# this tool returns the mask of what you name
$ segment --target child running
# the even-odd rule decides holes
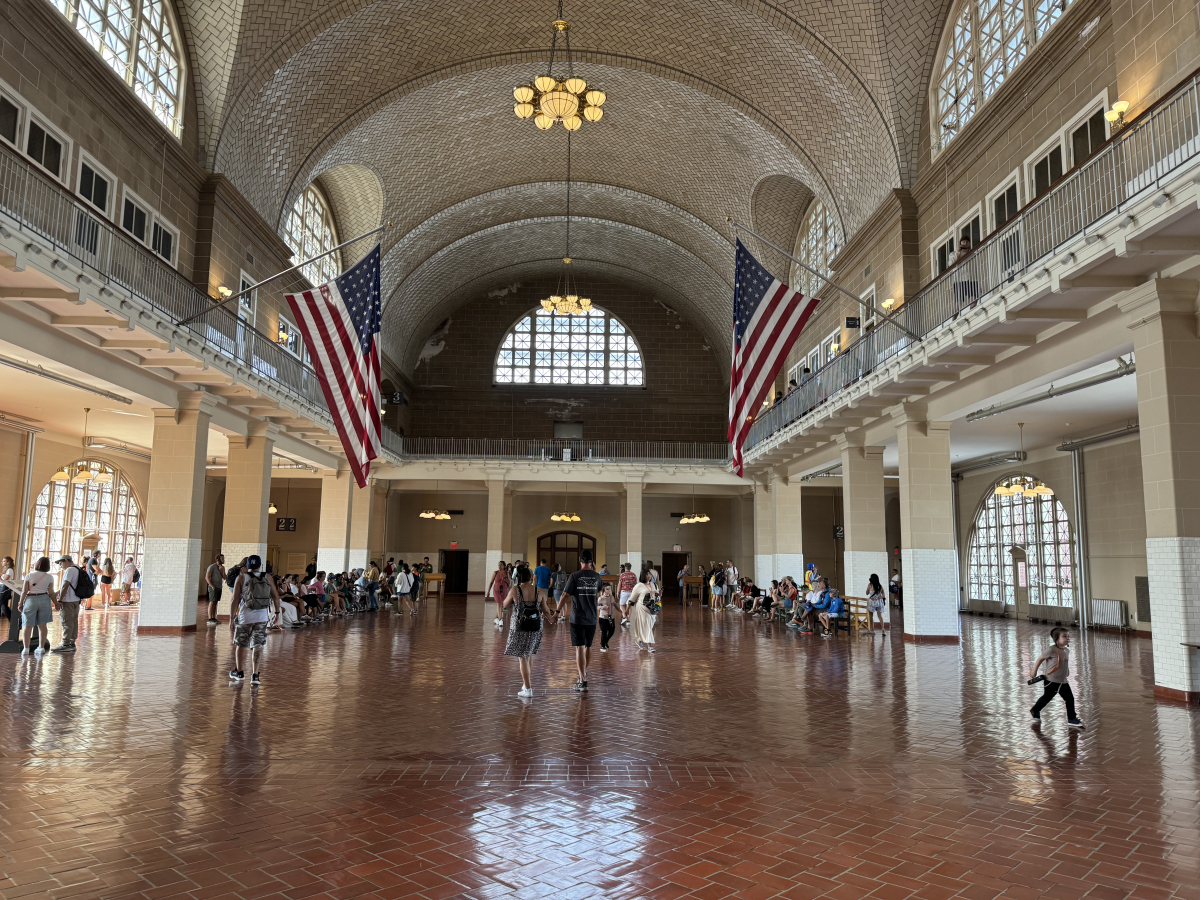
[[[1040,723],[1042,711],[1056,695],[1061,697],[1066,707],[1068,726],[1075,728],[1085,728],[1077,716],[1072,689],[1068,683],[1069,671],[1069,652],[1070,632],[1062,626],[1053,628],[1050,635],[1053,644],[1036,660],[1030,673],[1029,684],[1032,685],[1040,681],[1044,682],[1043,695],[1030,710],[1035,724]],[[1047,665],[1046,674],[1038,676],[1038,671],[1043,664]]]

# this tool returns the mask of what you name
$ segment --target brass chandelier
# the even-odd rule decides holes
[[[581,522],[581,517],[575,512],[564,511],[554,513],[551,517],[551,521],[556,522]],[[567,485],[564,481],[564,508],[567,504]]]
[[[571,137],[568,132],[567,141],[566,208],[566,230],[565,253],[562,259],[563,267],[560,273],[556,292],[549,297],[540,301],[543,310],[565,316],[570,315],[587,315],[592,308],[592,301],[588,298],[579,296],[569,267],[573,261],[570,255],[570,198],[571,176]]]
[[[435,481],[435,507],[431,509],[426,509],[419,514],[419,517],[424,519],[449,520],[451,517],[448,511],[441,509],[437,501],[440,493],[440,481]]]
[[[698,524],[710,522],[710,517],[705,513],[697,513],[695,510],[695,485],[692,486],[693,511],[689,514],[685,514],[680,520],[680,525],[689,524]]]
[[[547,130],[559,122],[569,132],[579,129],[584,119],[590,122],[598,122],[602,117],[606,94],[574,74],[569,39],[569,23],[563,19],[563,1],[559,0],[558,17],[554,23],[551,50],[546,73],[537,77],[530,83],[517,86],[512,93],[515,100],[514,112],[519,119],[532,119],[538,129]],[[553,70],[560,34],[564,41],[567,74],[565,78],[555,77]]]
[[[1000,482],[994,489],[994,495],[999,496],[1021,496],[1029,498],[1040,496],[1053,496],[1055,491],[1043,482],[1023,473],[1023,462],[1021,475],[1011,477]],[[1020,434],[1020,441],[1021,457],[1024,461],[1023,440],[1023,423],[1018,423]]]

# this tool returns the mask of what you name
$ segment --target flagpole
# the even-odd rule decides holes
[[[814,276],[826,282],[851,298],[861,305],[869,305],[874,312],[909,335],[914,341],[921,341],[920,337],[895,319],[891,315],[875,306],[873,300],[868,303],[861,297],[854,294],[836,282],[797,259],[785,250],[728,216],[727,221],[731,223],[735,228],[747,233],[783,255]]]
[[[391,227],[390,221],[382,225],[290,267],[263,280],[257,282],[250,287],[229,296],[198,312],[183,319],[175,324],[179,326],[185,325],[198,318],[248,293],[255,291],[264,285],[301,268],[317,260],[330,255],[347,246]]]

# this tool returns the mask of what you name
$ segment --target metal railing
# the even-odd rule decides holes
[[[160,258],[92,210],[88,209],[9,147],[0,144],[0,210],[20,231],[46,239],[58,250],[76,259],[89,273],[105,283],[117,285],[174,322],[213,306],[214,301]],[[307,403],[323,410],[327,407],[314,371],[301,360],[226,308],[211,308],[198,319],[182,327],[194,338]]]
[[[383,435],[385,449],[405,459],[487,459],[520,461],[605,462],[668,462],[686,464],[724,465],[730,461],[730,444],[721,442],[666,442],[644,441],[473,439],[401,436],[385,428]]]
[[[1087,228],[1158,186],[1163,177],[1195,158],[1200,148],[1200,88],[1195,74],[1103,146],[1096,154],[1063,177],[1051,190],[1025,207],[1016,217],[988,237],[962,261],[938,277],[892,314],[922,339],[1003,286],[1012,284],[1067,242],[1085,232]],[[867,375],[913,343],[902,330],[886,321],[858,338],[816,372],[806,376],[796,389],[760,415],[751,428],[746,444],[748,449],[820,406],[831,397]]]

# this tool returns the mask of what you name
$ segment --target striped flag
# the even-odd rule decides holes
[[[740,477],[743,473],[742,448],[756,414],[773,385],[775,377],[818,302],[813,298],[807,299],[772,276],[737,240],[734,294],[733,352],[731,376],[728,437],[732,446],[733,468]]]
[[[284,296],[297,322],[337,429],[352,472],[359,487],[365,487],[372,460],[378,457],[381,451],[380,334],[381,323],[380,246],[376,245],[359,263],[333,280],[312,290]]]

